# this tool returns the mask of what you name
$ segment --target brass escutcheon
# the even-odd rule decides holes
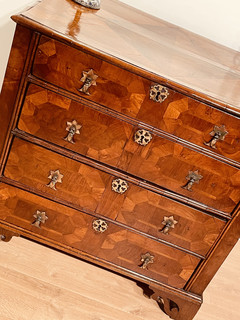
[[[112,180],[112,189],[114,192],[122,194],[127,191],[128,187],[128,183],[124,180],[119,178]]]
[[[152,85],[150,89],[150,99],[156,102],[161,103],[168,97],[169,93],[167,88],[159,84],[154,84],[156,85]]]
[[[140,130],[137,130],[134,136],[134,141],[140,145],[143,146],[145,146],[151,141],[152,137],[151,133],[149,131],[142,129],[138,129]]]
[[[101,219],[98,219],[93,221],[93,225],[92,225],[94,230],[97,232],[103,233],[104,232],[107,230],[108,226],[107,222]]]

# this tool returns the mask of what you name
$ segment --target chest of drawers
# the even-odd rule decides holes
[[[0,239],[7,242],[13,235],[22,236],[86,260],[136,280],[170,317],[177,320],[192,320],[202,302],[202,293],[238,239],[240,232],[239,192],[240,182],[240,127],[239,123],[240,79],[239,69],[232,66],[235,53],[181,29],[132,9],[114,0],[103,0],[100,11],[86,8],[69,0],[45,0],[23,13],[13,17],[17,25],[0,100]]]

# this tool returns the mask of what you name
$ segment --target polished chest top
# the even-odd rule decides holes
[[[238,86],[240,79],[236,70],[228,69],[235,54],[213,43],[208,44],[208,62],[205,53],[200,50],[206,40],[134,10],[116,1],[104,0],[99,11],[86,8],[69,0],[41,2],[31,9],[12,18],[18,23],[1,97],[1,124],[0,141],[1,159],[0,208],[0,231],[2,240],[9,240],[10,235],[22,235],[123,274],[149,286],[151,295],[172,318],[180,320],[191,320],[200,306],[203,291],[239,237],[240,142],[238,92],[229,95],[230,85]],[[222,65],[212,60],[215,55],[225,59]],[[176,35],[180,41],[175,45]]]

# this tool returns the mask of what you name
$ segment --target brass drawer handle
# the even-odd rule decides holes
[[[48,218],[48,215],[47,217],[46,212],[37,210],[34,214],[33,216],[35,219],[35,220],[32,224],[32,225],[37,227],[39,228],[41,227],[41,223],[43,223],[44,224]]]
[[[194,183],[197,183],[198,185],[199,181],[204,177],[198,173],[198,170],[195,171],[189,171],[189,173],[186,177],[186,178],[188,181],[186,185],[182,186],[182,188],[188,190],[188,191],[192,191],[192,187]]]
[[[128,183],[124,180],[119,178],[112,180],[112,190],[117,193],[122,194],[127,191],[128,187]]]
[[[79,3],[79,4],[88,8],[95,9],[97,10],[100,9],[100,0],[73,0],[77,3]]]
[[[171,228],[173,229],[178,222],[179,221],[175,220],[173,216],[167,217],[168,216],[164,216],[164,219],[162,223],[164,226],[161,230],[161,232],[167,235],[167,233],[168,235]]]
[[[79,124],[78,124],[76,120],[71,121],[73,122],[69,122],[68,120],[67,124],[66,131],[68,131],[68,133],[66,137],[63,139],[69,142],[74,144],[75,143],[73,138],[74,138],[75,133],[76,134],[80,134],[80,130],[82,126]]]
[[[98,232],[102,233],[106,231],[108,227],[108,226],[107,222],[101,219],[96,219],[98,220],[94,220],[92,226],[95,231]]]
[[[141,261],[142,263],[138,266],[143,269],[148,269],[148,266],[149,264],[154,262],[154,256],[152,256],[148,251],[147,253],[142,255],[141,257]]]
[[[224,125],[219,126],[215,125],[213,130],[209,133],[212,137],[210,141],[208,142],[204,142],[204,145],[208,146],[214,149],[217,149],[216,144],[219,141],[223,141],[228,133],[226,130]]]
[[[78,90],[81,92],[82,92],[87,95],[91,95],[90,94],[88,90],[92,85],[94,86],[98,85],[96,83],[96,79],[99,77],[95,74],[94,73],[92,69],[91,70],[87,72],[88,71],[83,71],[83,75],[81,79],[79,80],[82,81],[84,83],[82,87]]]
[[[63,176],[60,172],[59,170],[54,171],[52,170],[51,169],[49,177],[47,178],[51,180],[46,186],[54,190],[57,190],[55,186],[57,182],[62,183],[62,180]]]
[[[145,146],[151,141],[152,137],[151,133],[149,131],[142,129],[138,129],[140,130],[137,130],[134,136],[134,141],[140,145],[143,146]]]
[[[155,101],[156,102],[161,103],[168,97],[169,93],[167,88],[158,84],[154,84],[156,85],[152,85],[150,89],[150,99]]]

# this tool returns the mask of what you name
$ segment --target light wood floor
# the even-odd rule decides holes
[[[141,290],[131,281],[94,266],[31,242],[21,238],[14,238],[8,243],[0,242],[0,320],[162,320],[169,319],[158,307],[155,302],[144,297]],[[240,241],[204,293],[204,303],[194,320],[240,320],[240,274],[239,270],[240,260]]]

